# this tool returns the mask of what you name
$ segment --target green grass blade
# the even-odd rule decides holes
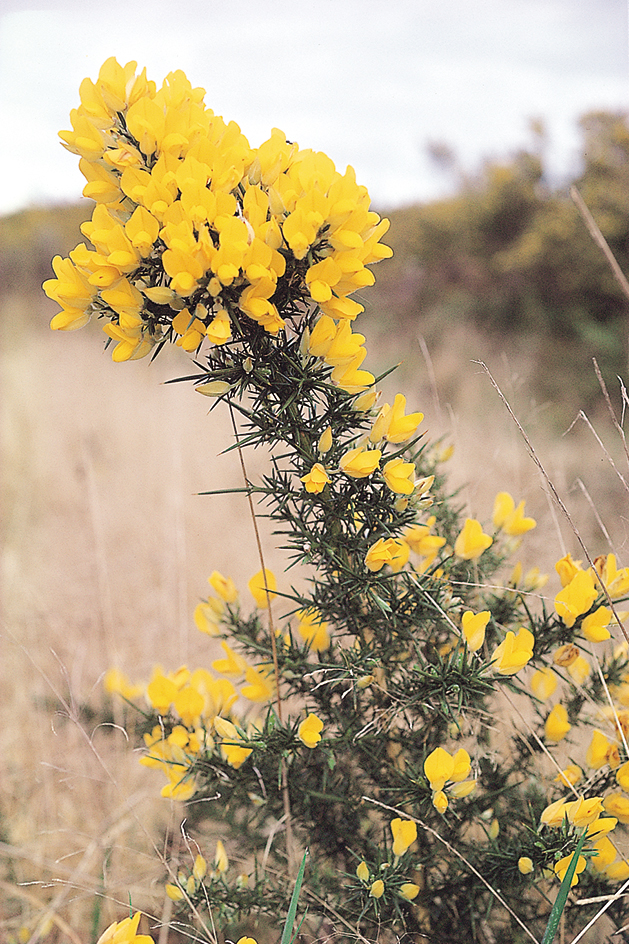
[[[586,828],[580,838],[567,871],[562,882],[556,899],[551,912],[542,942],[542,944],[552,944],[564,909],[571,886],[572,879],[574,875],[580,854],[586,838],[587,832]]]
[[[292,894],[287,916],[282,934],[281,944],[291,944],[292,936],[292,930],[294,925],[297,909],[299,897],[304,878],[306,859],[309,851],[305,850]]]

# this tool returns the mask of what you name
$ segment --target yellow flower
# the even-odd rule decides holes
[[[566,803],[565,808],[569,822],[578,827],[590,826],[599,816],[603,809],[602,797],[593,797],[586,799],[581,797],[577,800]]]
[[[272,699],[275,691],[275,681],[273,673],[263,667],[259,669],[250,666],[245,669],[245,678],[248,684],[241,689],[242,696],[253,702],[266,703]]]
[[[223,659],[217,659],[212,662],[212,667],[215,671],[225,675],[240,676],[244,674],[247,668],[247,664],[244,658],[234,651],[225,641],[221,641],[221,645],[226,657]]]
[[[131,701],[137,698],[143,693],[144,687],[138,684],[134,685],[130,682],[125,674],[118,669],[112,668],[107,671],[105,675],[103,684],[106,692],[110,694],[118,694],[127,700]]]
[[[579,616],[585,613],[590,609],[598,594],[598,590],[595,584],[591,571],[578,570],[572,579],[555,597],[555,609],[567,628],[571,628]]]
[[[586,753],[586,762],[588,766],[596,770],[599,769],[609,762],[609,758],[612,750],[616,745],[611,741],[601,732],[596,729],[593,733],[589,746]]]
[[[384,882],[380,879],[376,879],[372,884],[370,890],[370,896],[376,899],[380,899],[384,893],[385,889]]]
[[[410,495],[413,493],[415,486],[414,480],[416,471],[414,463],[405,462],[399,457],[386,463],[383,470],[383,476],[388,486],[394,493],[399,494]]]
[[[523,626],[516,636],[512,631],[508,632],[505,639],[494,651],[491,661],[494,671],[502,675],[513,675],[522,669],[532,657],[535,639],[532,633]]]
[[[511,495],[506,492],[499,492],[496,497],[494,505],[493,520],[494,525],[510,536],[519,536],[536,527],[535,519],[524,517],[524,508],[525,502],[521,501],[517,508]]]
[[[603,801],[603,806],[606,812],[617,818],[623,824],[629,824],[629,798],[619,793],[612,793],[605,797]]]
[[[557,674],[549,667],[545,667],[536,671],[531,678],[530,686],[535,697],[542,701],[545,701],[554,694],[557,686]]]
[[[411,901],[415,899],[419,893],[420,887],[416,884],[407,882],[400,886],[399,892],[402,897],[409,901]]]
[[[629,590],[629,567],[617,569],[615,555],[610,554],[597,558],[594,563],[596,571],[600,576],[610,596],[613,600],[626,595]]]
[[[311,610],[301,611],[297,614],[299,619],[297,630],[300,635],[305,642],[309,643],[309,648],[315,652],[319,652],[327,650],[330,644],[330,638],[327,629],[327,623],[323,622],[321,616],[317,611],[310,609]]]
[[[597,854],[592,858],[592,865],[595,871],[602,872],[613,862],[616,857],[616,850],[612,842],[607,836],[604,836],[592,845]]]
[[[544,725],[546,741],[557,743],[564,738],[572,726],[568,720],[567,711],[565,707],[559,702],[551,711],[547,717]]]
[[[599,606],[593,613],[585,617],[581,625],[581,630],[585,638],[592,642],[600,642],[609,639],[611,635],[607,627],[613,617],[612,611],[608,608],[604,606]]]
[[[620,787],[625,791],[629,791],[629,760],[616,769],[616,779]]]
[[[409,558],[410,549],[403,539],[386,538],[388,539],[380,538],[368,551],[365,557],[365,564],[370,571],[377,572],[387,563],[395,572],[399,571]]]
[[[220,634],[220,624],[224,611],[224,605],[222,601],[212,598],[205,603],[199,603],[195,608],[193,617],[195,624],[199,630],[211,636],[215,636]]]
[[[319,453],[323,455],[327,453],[332,446],[333,440],[331,426],[328,426],[319,439],[317,447]]]
[[[367,450],[363,447],[358,447],[347,451],[342,457],[339,464],[342,471],[347,475],[354,478],[365,478],[372,474],[379,465],[381,456],[381,450]]]
[[[554,866],[554,870],[560,881],[563,881],[575,853],[574,853],[560,859]],[[578,875],[586,868],[586,860],[583,856],[579,856],[574,874],[571,883],[571,887],[574,887],[578,882]]]
[[[526,875],[532,873],[534,869],[533,861],[527,856],[519,857],[518,864],[518,868],[522,875]]]
[[[432,801],[435,808],[440,814],[444,813],[448,807],[448,799],[445,793],[441,790],[434,792]]]
[[[569,553],[568,553],[555,564],[555,568],[560,578],[562,587],[566,587],[581,569],[581,561],[574,561]]]
[[[605,873],[608,878],[613,881],[624,882],[629,878],[629,862],[625,860],[621,861],[615,862],[608,866]]]
[[[465,611],[462,616],[462,628],[464,637],[468,647],[472,652],[476,652],[483,644],[485,636],[485,629],[491,617],[490,611],[483,611],[475,614],[471,611]]]
[[[576,785],[579,782],[583,775],[582,770],[576,765],[570,765],[554,778],[555,781],[560,783],[564,786],[568,787]]]
[[[406,441],[412,437],[416,432],[418,427],[423,420],[424,416],[421,412],[417,412],[406,415],[404,413],[406,406],[406,398],[401,394],[396,394],[393,405],[388,416],[387,428],[384,434],[389,443],[398,444]]]
[[[321,493],[325,487],[331,480],[323,465],[317,462],[312,467],[310,471],[305,475],[301,477],[301,481],[303,482],[307,492],[315,494]]]
[[[203,856],[199,854],[196,855],[193,868],[193,876],[196,882],[200,884],[204,878],[207,872],[207,863]]]
[[[391,830],[394,838],[393,847],[393,854],[398,857],[404,855],[407,850],[417,840],[417,828],[415,823],[410,820],[404,820],[396,818],[391,821]]]
[[[562,825],[568,813],[567,807],[568,805],[566,800],[562,798],[555,801],[546,807],[542,813],[540,819],[541,823],[553,827],[558,827]]]
[[[221,740],[220,748],[227,761],[234,769],[238,769],[252,753],[252,749],[242,746],[243,742],[234,724],[226,719],[216,715],[214,719],[214,725],[216,733]]]
[[[360,881],[365,882],[365,883],[369,881],[370,874],[367,865],[364,861],[361,861],[356,869],[356,874]]]
[[[137,934],[137,928],[142,914],[138,912],[132,917],[126,918],[119,922],[112,923],[105,931],[98,940],[97,944],[153,944],[153,938],[147,935]]]
[[[227,871],[229,863],[227,855],[222,841],[219,839],[216,845],[216,849],[214,859],[214,867],[216,871],[221,874],[225,873]]]
[[[270,600],[276,595],[277,583],[275,576],[270,570],[266,569],[260,571],[252,577],[248,583],[248,587],[255,601],[258,608],[263,609],[267,608]]]
[[[424,760],[424,772],[429,782],[431,789],[435,792],[441,791],[446,783],[451,780],[457,782],[464,780],[469,774],[471,767],[470,755],[463,749],[459,749],[453,757],[445,749],[438,747]]]
[[[177,885],[168,882],[165,886],[165,890],[167,897],[171,900],[176,902],[184,899],[184,893],[182,889]]]
[[[233,580],[225,577],[217,571],[213,571],[208,581],[212,587],[223,601],[227,603],[234,603],[238,598],[238,592]]]
[[[321,739],[321,732],[323,728],[323,722],[318,718],[316,714],[308,714],[306,718],[300,724],[298,730],[298,736],[304,745],[310,749],[315,748]]]
[[[481,524],[477,520],[467,518],[463,528],[455,541],[454,550],[455,554],[465,560],[473,560],[478,558],[493,542],[493,538],[483,532]]]

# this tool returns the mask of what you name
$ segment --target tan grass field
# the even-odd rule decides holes
[[[157,853],[164,850],[164,829],[178,827],[180,809],[160,798],[161,776],[139,765],[121,730],[96,730],[80,714],[82,704],[102,705],[102,676],[114,664],[135,680],[146,679],[156,661],[168,669],[210,664],[216,645],[196,630],[191,617],[195,604],[209,592],[206,577],[214,568],[236,580],[246,598],[246,580],[260,568],[245,496],[199,497],[200,490],[243,486],[236,453],[219,455],[233,440],[228,417],[220,409],[208,416],[209,402],[185,384],[165,385],[166,380],[191,371],[180,350],[166,351],[156,360],[113,365],[96,326],[73,334],[51,333],[45,328],[56,307],[43,298],[4,297],[1,314],[2,563],[2,687],[0,741],[0,939],[9,941],[25,925],[33,941],[91,941],[95,922],[100,930],[124,913],[130,902],[161,919],[164,913],[163,873]],[[387,339],[381,324],[371,345],[367,322],[368,367],[378,369],[404,358],[399,374],[386,382],[389,393],[402,389],[411,408],[424,410],[426,435],[455,445],[450,474],[468,513],[489,522],[496,491],[509,490],[539,522],[519,551],[523,564],[548,570],[566,550],[581,558],[574,534],[548,497],[548,488],[485,373],[471,359],[484,358],[525,426],[552,481],[569,508],[592,556],[614,550],[623,566],[629,563],[627,540],[627,491],[583,421],[562,437],[548,431],[553,404],[538,404],[526,384],[526,362],[513,351],[478,351],[478,338],[454,335],[447,353],[429,363],[417,337]],[[603,408],[594,425],[624,477],[628,478],[619,438]],[[262,520],[266,562],[278,572],[284,565]],[[264,457],[246,457],[252,479],[264,468]],[[551,602],[560,585],[552,578],[544,591]],[[609,535],[597,522],[590,501]]]

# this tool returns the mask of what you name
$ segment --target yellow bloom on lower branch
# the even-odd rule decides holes
[[[629,798],[619,793],[612,793],[605,797],[603,801],[603,805],[605,812],[617,818],[622,823],[626,825],[629,824]]]
[[[516,636],[512,631],[508,632],[504,641],[497,647],[492,656],[491,664],[495,672],[504,676],[516,674],[532,659],[535,639],[532,633],[523,626]]]
[[[297,615],[299,619],[297,630],[302,639],[309,644],[309,648],[315,652],[319,652],[327,650],[330,645],[330,637],[327,628],[327,623],[322,621],[320,613],[313,609],[304,611],[300,611]]]
[[[530,874],[534,869],[534,865],[530,857],[524,856],[519,858],[518,863],[518,870],[524,875]]]
[[[557,703],[547,717],[544,726],[546,740],[557,743],[563,739],[571,728],[566,709],[561,703]]]
[[[217,841],[214,859],[214,868],[217,873],[222,874],[226,872],[228,868],[229,862],[224,846],[221,840]]]
[[[126,918],[119,922],[112,923],[105,931],[98,940],[97,944],[153,944],[153,938],[148,935],[137,934],[137,928],[142,914],[138,912],[132,917]]]
[[[139,684],[133,685],[125,674],[116,668],[112,668],[106,672],[103,683],[105,690],[108,694],[118,694],[127,700],[131,701],[137,698],[143,693],[144,687]]]
[[[417,828],[415,823],[410,820],[403,820],[400,818],[396,818],[391,821],[391,830],[394,838],[393,847],[393,854],[398,857],[403,855],[408,849],[417,839]]]
[[[383,896],[385,889],[384,883],[381,879],[377,879],[372,883],[370,890],[370,897],[377,899],[379,899]]]
[[[455,555],[465,560],[473,560],[478,558],[493,542],[492,537],[484,533],[480,522],[474,519],[467,518],[463,528],[455,542],[454,549]]]
[[[267,608],[269,600],[273,598],[277,589],[277,582],[274,574],[270,570],[266,569],[260,571],[249,580],[248,587],[255,601],[258,608],[263,609]]]
[[[356,875],[360,881],[364,882],[368,882],[370,876],[369,869],[365,861],[361,861],[356,869]]]
[[[517,507],[511,495],[506,492],[500,492],[496,497],[494,505],[493,522],[496,527],[502,530],[509,536],[519,536],[536,527],[536,520],[524,516],[524,508],[525,502],[521,501]]]
[[[573,764],[574,765],[570,765],[554,778],[555,781],[567,787],[574,786],[583,778],[583,772],[578,766]]]
[[[298,737],[307,748],[314,749],[321,739],[321,732],[323,728],[323,722],[314,714],[308,714],[306,718],[300,723],[298,730]]]
[[[398,572],[407,562],[410,555],[410,549],[407,543],[403,539],[387,538],[388,539],[380,538],[368,551],[365,557],[365,564],[370,571],[377,572],[387,563],[394,572]]]
[[[271,700],[275,692],[275,680],[272,671],[263,668],[259,669],[248,667],[245,673],[246,682],[250,683],[241,689],[241,695],[251,701],[265,703]]]
[[[563,881],[575,853],[574,853],[560,859],[554,866],[554,870],[560,881]],[[586,860],[583,856],[579,856],[574,874],[571,883],[571,887],[574,887],[578,882],[578,875],[583,872],[586,866]]]
[[[570,582],[555,596],[555,610],[567,628],[571,628],[580,615],[587,613],[597,597],[599,590],[591,571],[578,570]]]
[[[420,887],[416,884],[408,882],[402,885],[399,890],[400,895],[407,900],[411,901],[415,899],[419,893]]]
[[[322,492],[325,487],[331,480],[322,463],[315,463],[309,472],[300,478],[304,484],[306,491],[313,494],[318,494]]]
[[[403,459],[398,457],[387,462],[383,469],[383,476],[388,487],[396,494],[411,495],[415,487],[415,477],[416,471],[414,463],[404,462]]]
[[[242,738],[239,734],[237,729],[233,723],[219,716],[214,719],[214,725],[216,733],[221,740],[220,748],[226,760],[234,769],[238,769],[252,753],[252,749],[243,746]]]
[[[432,802],[436,810],[441,814],[445,812],[448,807],[448,799],[444,791],[440,790],[434,793]]]
[[[238,598],[238,591],[232,578],[225,577],[217,571],[213,571],[208,581],[212,587],[222,600],[227,603],[234,603]]]
[[[533,694],[541,701],[545,701],[554,694],[558,683],[556,673],[549,667],[545,667],[536,671],[531,678],[530,685]]]
[[[486,627],[491,617],[490,611],[485,611],[475,614],[471,611],[465,611],[462,616],[462,628],[464,637],[468,647],[472,652],[476,652],[483,645]]]
[[[347,475],[354,478],[364,478],[372,474],[379,465],[381,457],[381,450],[368,450],[361,447],[349,450],[342,456],[339,464],[341,470]]]

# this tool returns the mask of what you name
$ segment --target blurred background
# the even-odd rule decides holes
[[[508,489],[540,522],[519,553],[524,565],[550,570],[558,556],[579,550],[569,525],[559,518],[519,433],[478,360],[486,364],[518,416],[594,556],[612,550],[628,564],[625,450],[603,399],[591,358],[596,358],[619,418],[623,409],[619,376],[627,383],[628,305],[569,195],[575,184],[625,272],[629,269],[629,157],[627,17],[626,0],[350,0],[191,2],[28,3],[0,2],[0,116],[6,133],[0,155],[0,431],[2,446],[2,628],[0,756],[0,938],[50,940],[91,941],[129,902],[162,916],[163,890],[151,839],[178,824],[178,810],[159,798],[161,779],[138,765],[123,736],[91,726],[87,705],[99,706],[105,669],[117,664],[135,680],[149,677],[152,666],[209,665],[215,650],[191,623],[193,606],[210,591],[205,579],[214,568],[235,578],[242,588],[259,567],[244,500],[198,497],[203,490],[241,484],[234,457],[218,455],[232,441],[228,420],[185,386],[163,382],[189,372],[185,354],[164,351],[154,363],[111,364],[98,323],[72,334],[50,333],[48,323],[57,308],[40,292],[54,254],[65,255],[80,239],[79,224],[92,215],[75,159],[57,142],[86,75],[94,79],[107,56],[137,61],[156,82],[178,67],[207,91],[206,102],[259,145],[276,126],[302,146],[326,151],[342,172],[349,163],[370,192],[375,210],[390,217],[393,258],[378,265],[356,328],[367,336],[368,367],[375,372],[400,364],[384,393],[405,392],[410,408],[424,411],[426,436],[455,446],[450,473],[465,512],[489,521],[495,492]],[[283,567],[267,533],[267,554],[278,571]],[[558,588],[551,577],[546,593],[551,602]],[[265,457],[249,458],[254,476]]]

